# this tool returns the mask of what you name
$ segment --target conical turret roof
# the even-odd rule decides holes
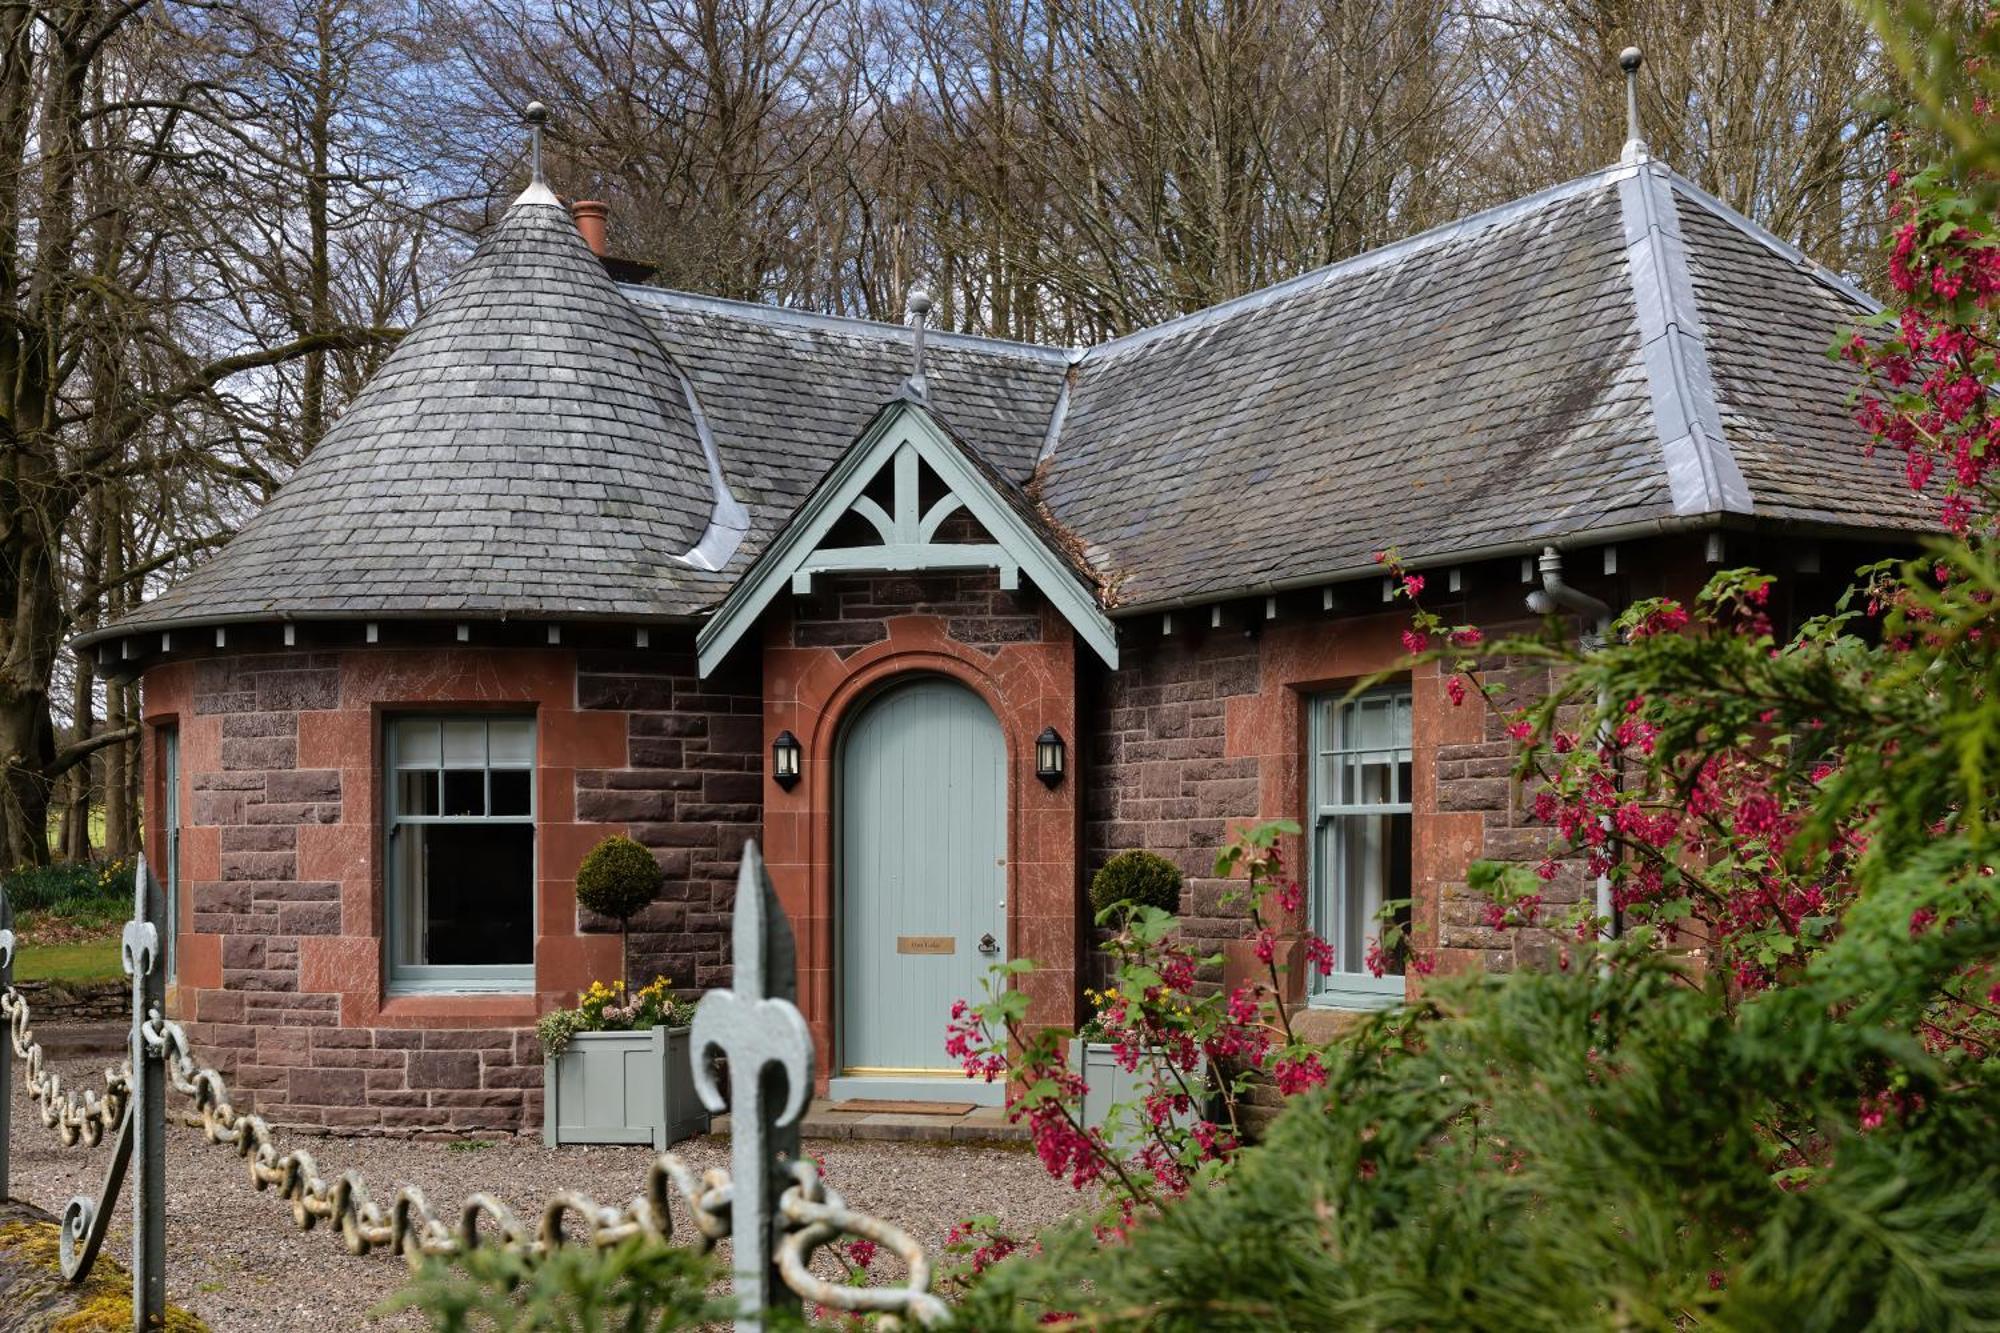
[[[552,193],[537,184],[520,196],[279,494],[212,560],[123,624],[127,629],[252,618],[405,615],[648,617],[684,615],[712,593],[713,578],[681,559],[700,543],[716,508],[718,485],[679,376],[653,333],[603,270]]]

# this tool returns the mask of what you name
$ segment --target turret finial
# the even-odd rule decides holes
[[[1641,130],[1638,106],[1638,72],[1643,62],[1643,52],[1636,46],[1628,46],[1621,51],[1619,58],[1620,67],[1625,72],[1627,136],[1622,155],[1624,163],[1633,163],[1648,155],[1648,149]]]
[[[543,129],[548,117],[548,108],[539,101],[531,101],[524,109],[523,116],[529,128],[531,185],[545,185],[542,151],[543,141]]]
[[[925,376],[925,339],[928,313],[933,309],[932,297],[920,286],[911,288],[906,303],[907,309],[914,318],[914,334],[912,372],[905,386],[906,393],[920,402],[927,401],[927,386]]]

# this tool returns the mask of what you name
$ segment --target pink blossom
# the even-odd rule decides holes
[[[1289,1097],[1325,1084],[1327,1075],[1316,1053],[1308,1052],[1297,1059],[1281,1059],[1274,1064],[1272,1073],[1280,1094]]]
[[[1332,944],[1316,934],[1308,934],[1305,939],[1305,952],[1310,963],[1320,975],[1330,975],[1334,969],[1335,960]]]

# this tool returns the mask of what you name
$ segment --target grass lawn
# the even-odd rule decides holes
[[[16,948],[14,973],[17,981],[55,981],[78,983],[118,980],[123,978],[120,935],[65,943],[43,944],[25,941]]]
[[[102,849],[105,845],[106,822],[104,809],[100,806],[93,804],[90,810],[88,821],[88,844],[95,849]],[[48,837],[51,851],[59,856],[62,813],[58,806],[52,805],[48,817]]]

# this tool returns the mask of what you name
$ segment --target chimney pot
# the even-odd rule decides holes
[[[571,204],[570,211],[580,234],[592,252],[601,259],[608,255],[607,230],[608,206],[604,201],[578,200]]]

